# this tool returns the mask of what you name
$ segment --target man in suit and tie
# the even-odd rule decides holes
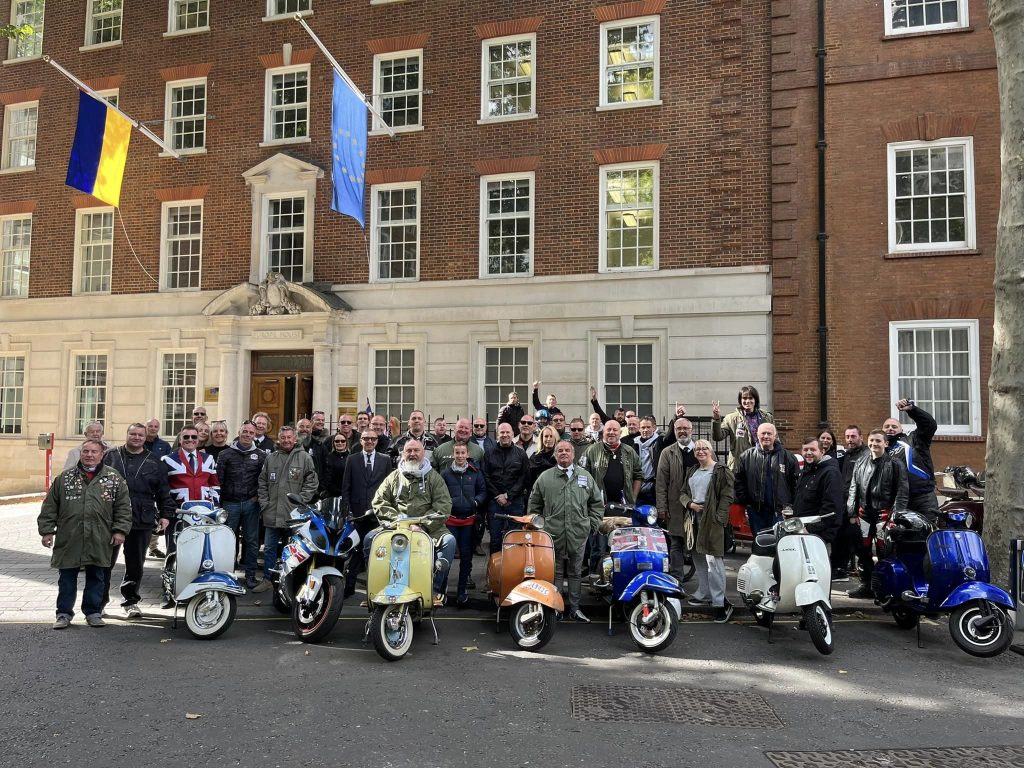
[[[385,478],[391,473],[393,466],[390,456],[377,450],[379,437],[377,432],[368,428],[360,436],[360,451],[352,455],[346,463],[342,481],[342,497],[353,513],[358,514],[371,509],[374,495]],[[347,567],[345,597],[354,594],[357,576],[365,568],[362,547],[358,547],[353,552]],[[373,528],[373,523],[368,523],[366,529],[359,532],[363,535]]]

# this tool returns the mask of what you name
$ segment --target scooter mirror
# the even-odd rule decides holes
[[[301,497],[294,493],[288,493],[286,497],[289,502],[297,506],[304,505]]]
[[[531,521],[531,525],[538,530],[543,530],[545,523],[545,518],[541,515],[534,515]]]

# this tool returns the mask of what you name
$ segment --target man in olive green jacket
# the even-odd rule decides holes
[[[485,451],[472,439],[472,426],[469,419],[462,418],[456,422],[453,439],[445,442],[433,450],[430,459],[432,467],[437,473],[442,473],[454,463],[454,446],[459,443],[467,446],[470,461],[480,470]]]
[[[634,504],[643,480],[643,473],[639,456],[633,448],[621,442],[621,428],[617,421],[607,421],[602,429],[603,439],[587,448],[577,463],[584,468],[595,478],[607,504],[617,503]],[[621,467],[621,472],[608,473],[610,465],[617,470]]]
[[[304,503],[310,503],[315,496],[319,483],[313,459],[297,440],[295,428],[288,426],[280,427],[276,449],[266,458],[258,478],[257,496],[265,528],[264,567],[264,580],[254,588],[253,592],[262,592],[270,588],[280,551],[289,536],[288,524],[293,504],[286,498],[289,493],[297,494]]]
[[[90,626],[101,627],[105,625],[102,619],[103,598],[106,585],[106,569],[112,565],[114,547],[122,544],[132,525],[131,503],[127,483],[115,469],[102,464],[104,446],[100,440],[87,440],[81,445],[79,461],[54,479],[41,508],[37,523],[43,546],[54,547],[50,566],[59,570],[58,591],[55,629],[65,629],[73,617],[79,571],[84,568],[87,576],[82,599],[82,609]]]
[[[591,533],[596,532],[604,514],[604,507],[598,483],[588,471],[573,465],[574,454],[573,447],[568,441],[559,441],[555,448],[556,466],[542,472],[534,484],[528,506],[528,514],[544,514],[545,530],[552,536],[555,552],[555,585],[567,600],[567,617],[578,621],[590,622],[580,609],[582,564],[588,537]],[[567,571],[569,585],[567,596],[563,590],[563,581]]]

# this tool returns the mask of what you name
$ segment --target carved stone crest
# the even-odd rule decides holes
[[[300,314],[301,310],[298,304],[291,300],[291,290],[288,282],[280,272],[269,272],[265,278],[258,286],[259,296],[259,301],[251,305],[249,313],[252,316],[265,315]]]

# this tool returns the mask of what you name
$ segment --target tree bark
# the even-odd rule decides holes
[[[986,462],[985,539],[992,565],[992,582],[1003,586],[1008,583],[1009,561],[1008,545],[1011,538],[1024,537],[1024,352],[1024,0],[988,0],[989,19],[995,42],[1001,119],[1001,198],[997,230],[994,285],[995,309],[991,375],[989,382],[989,413]]]

